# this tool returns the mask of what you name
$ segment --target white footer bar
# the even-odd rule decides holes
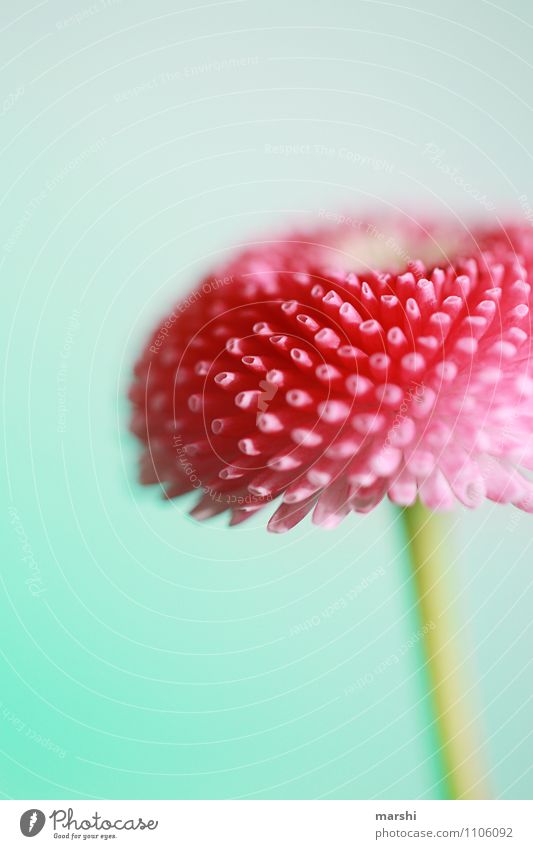
[[[179,847],[199,849],[328,849],[365,849],[369,847],[406,847],[413,849],[478,846],[514,849],[533,849],[533,804],[529,801],[308,801],[189,801],[117,800],[87,801],[0,800],[0,844],[6,847],[80,845],[127,847]],[[35,844],[29,844],[27,839],[35,837]]]

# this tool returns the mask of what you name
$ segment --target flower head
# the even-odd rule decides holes
[[[450,509],[457,501],[474,508],[487,498],[533,512],[533,487],[523,470],[533,468],[533,384],[529,275],[533,273],[533,231],[522,226],[466,233],[452,226],[428,227],[346,221],[335,226],[254,246],[206,279],[159,324],[136,365],[130,396],[133,406],[132,429],[143,444],[140,481],[160,484],[169,499],[196,489],[200,497],[191,514],[200,520],[228,510],[235,525],[282,496],[268,526],[271,531],[287,531],[313,509],[313,522],[326,527],[336,526],[350,511],[369,512],[385,495],[398,505],[408,506],[418,498],[432,510]]]

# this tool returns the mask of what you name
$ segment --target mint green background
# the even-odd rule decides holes
[[[168,0],[75,4],[51,0],[37,6],[12,1],[2,4],[0,248],[5,482],[2,509],[0,794],[16,798],[439,797],[442,791],[419,642],[401,652],[419,629],[396,514],[386,504],[367,517],[354,516],[332,534],[315,529],[307,522],[285,537],[266,535],[261,518],[230,532],[221,520],[201,526],[184,516],[184,502],[166,505],[134,483],[135,444],[127,437],[125,392],[133,359],[152,323],[172,300],[230,248],[296,219],[317,224],[320,210],[433,210],[471,219],[487,213],[475,197],[486,193],[498,216],[533,202],[531,156],[532,10],[526,2],[421,3],[366,2],[177,4]],[[454,513],[450,561],[467,673],[496,796],[521,799],[532,793],[531,642],[533,517],[488,505],[475,513]],[[265,145],[326,145],[333,153],[272,154]],[[329,616],[324,611],[377,571],[378,579]],[[34,597],[27,586],[29,552],[35,559],[44,591]],[[426,143],[443,148],[441,168],[423,154]],[[62,424],[57,383],[62,382],[67,410]],[[291,637],[291,628],[307,620],[319,623]]]

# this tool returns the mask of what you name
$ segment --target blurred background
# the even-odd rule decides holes
[[[0,247],[4,446],[1,601],[0,792],[5,798],[439,798],[443,791],[421,648],[421,635],[398,516],[385,502],[369,516],[354,516],[332,534],[313,528],[308,520],[286,536],[266,535],[262,516],[230,532],[221,518],[203,526],[186,517],[187,500],[168,504],[135,483],[136,446],[127,433],[127,390],[132,364],[153,323],[177,296],[239,246],[294,222],[315,225],[331,214],[444,213],[463,223],[517,214],[533,222],[531,6],[526,0],[398,3],[357,0],[185,2],[166,0],[46,0],[38,3],[9,0],[2,5],[0,114],[1,128]],[[458,511],[450,517],[449,559],[466,670],[495,797],[529,798],[533,789],[531,638],[533,517],[489,504],[476,512]]]

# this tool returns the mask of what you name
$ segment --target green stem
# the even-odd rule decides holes
[[[424,646],[431,687],[431,696],[444,773],[447,797],[453,799],[484,799],[489,798],[483,766],[480,756],[481,747],[476,738],[475,726],[467,696],[470,685],[463,668],[461,646],[456,636],[457,628],[454,616],[453,590],[449,588],[445,552],[445,517],[429,511],[418,502],[402,512],[411,558],[413,577],[420,616],[424,630]]]

